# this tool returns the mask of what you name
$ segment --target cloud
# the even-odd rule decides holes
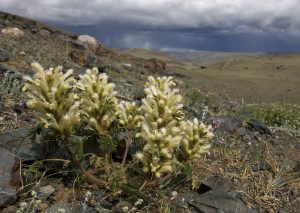
[[[96,25],[105,22],[131,23],[137,26],[146,26],[153,29],[160,28],[171,28],[176,29],[187,28],[196,29],[209,27],[222,30],[224,34],[233,32],[238,33],[251,33],[260,34],[269,33],[299,35],[300,23],[300,5],[299,0],[195,0],[91,0],[26,0],[26,4],[23,0],[1,0],[0,10],[1,10],[57,24],[78,26],[87,25]]]
[[[96,37],[108,47],[133,48],[197,50],[253,51],[267,51],[271,52],[300,51],[300,0],[150,0],[42,0],[17,0],[0,0],[0,10],[50,23],[68,30],[82,34],[90,34]]]

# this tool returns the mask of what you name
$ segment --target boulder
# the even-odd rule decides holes
[[[258,212],[257,210],[248,208],[243,202],[238,199],[231,193],[218,190],[212,190],[200,195],[194,196],[192,197],[194,198],[187,202],[192,206],[199,212],[212,213],[217,213],[221,212],[232,213],[240,212],[247,213],[254,213]]]
[[[18,28],[16,27],[10,27],[2,29],[1,33],[2,32],[4,34],[15,37],[22,37],[24,34],[24,32]]]
[[[94,52],[98,51],[97,50],[100,46],[100,42],[98,40],[91,36],[87,35],[80,35],[77,40],[78,42]]]
[[[1,146],[8,150],[17,155],[24,161],[40,160],[44,158],[45,156],[43,144],[38,143],[36,142],[32,142],[29,136],[30,130],[31,129],[23,128],[18,128],[20,129],[16,129],[0,133],[0,146]]]
[[[0,146],[0,199],[0,208],[12,203],[17,199],[16,194],[18,190],[20,183],[20,159],[12,153],[4,148]]]
[[[240,194],[235,191],[233,185],[229,179],[215,176],[201,181],[201,183],[197,191],[192,191],[188,190],[184,193],[179,195],[177,199],[179,206],[192,206],[197,212],[214,213],[224,212],[229,213],[241,212],[250,213],[256,213],[258,210],[248,208],[243,202],[240,198]]]
[[[50,37],[51,33],[50,31],[43,29],[39,31],[38,34],[43,37],[46,38]]]

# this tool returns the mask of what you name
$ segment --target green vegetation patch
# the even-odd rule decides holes
[[[300,128],[300,105],[284,103],[274,103],[272,104],[256,104],[246,105],[242,106],[239,112],[241,114],[249,114],[255,118],[262,121],[266,124],[271,126],[293,128],[291,129],[299,130]]]

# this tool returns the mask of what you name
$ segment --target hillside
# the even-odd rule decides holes
[[[165,52],[140,49],[110,49],[94,38],[75,34],[36,21],[6,13],[0,11],[0,212],[9,213],[98,212],[102,213],[149,212],[233,213],[238,212],[248,213],[297,212],[300,207],[300,83],[300,54],[227,53],[219,52]],[[37,63],[31,68],[31,62],[37,62],[45,68],[46,74]],[[94,67],[98,68],[99,73],[95,70],[85,72]],[[157,78],[162,76],[170,76],[174,78]],[[64,66],[53,70],[47,68]]]
[[[243,99],[248,103],[253,103],[262,102],[266,103],[277,102],[300,103],[300,54],[273,54],[251,53],[244,53],[200,52],[162,52],[158,53],[145,50],[132,49],[124,51],[131,55],[144,58],[155,57],[165,61],[169,70],[184,77],[182,79],[188,86],[213,91],[220,93],[224,92],[239,100]]]

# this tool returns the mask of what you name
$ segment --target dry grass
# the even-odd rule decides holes
[[[216,142],[209,157],[202,162],[198,162],[198,166],[196,167],[196,171],[201,171],[200,177],[210,177],[217,176],[229,178],[234,186],[235,191],[239,192],[243,201],[248,207],[264,209],[270,212],[275,212],[283,208],[289,212],[294,212],[294,210],[300,207],[300,200],[298,196],[300,192],[300,174],[292,170],[289,165],[285,164],[285,161],[282,156],[278,156],[273,150],[272,146],[267,137],[258,142],[254,142],[250,145],[248,144],[240,138],[228,138],[225,140],[225,144],[219,144]],[[253,171],[253,164],[264,162],[271,166],[269,169],[260,171]]]
[[[285,54],[269,55],[255,54],[247,56],[240,56],[221,58],[217,61],[206,64],[199,63],[204,59],[200,55],[191,61],[171,58],[166,56],[166,54],[157,54],[154,52],[143,50],[133,50],[126,51],[127,53],[142,58],[155,57],[167,62],[167,69],[186,76],[183,81],[192,88],[205,89],[219,93],[228,93],[232,98],[244,99],[247,103],[276,102],[300,103],[300,86],[299,82],[300,78],[300,54]],[[219,54],[213,52],[210,54]]]

